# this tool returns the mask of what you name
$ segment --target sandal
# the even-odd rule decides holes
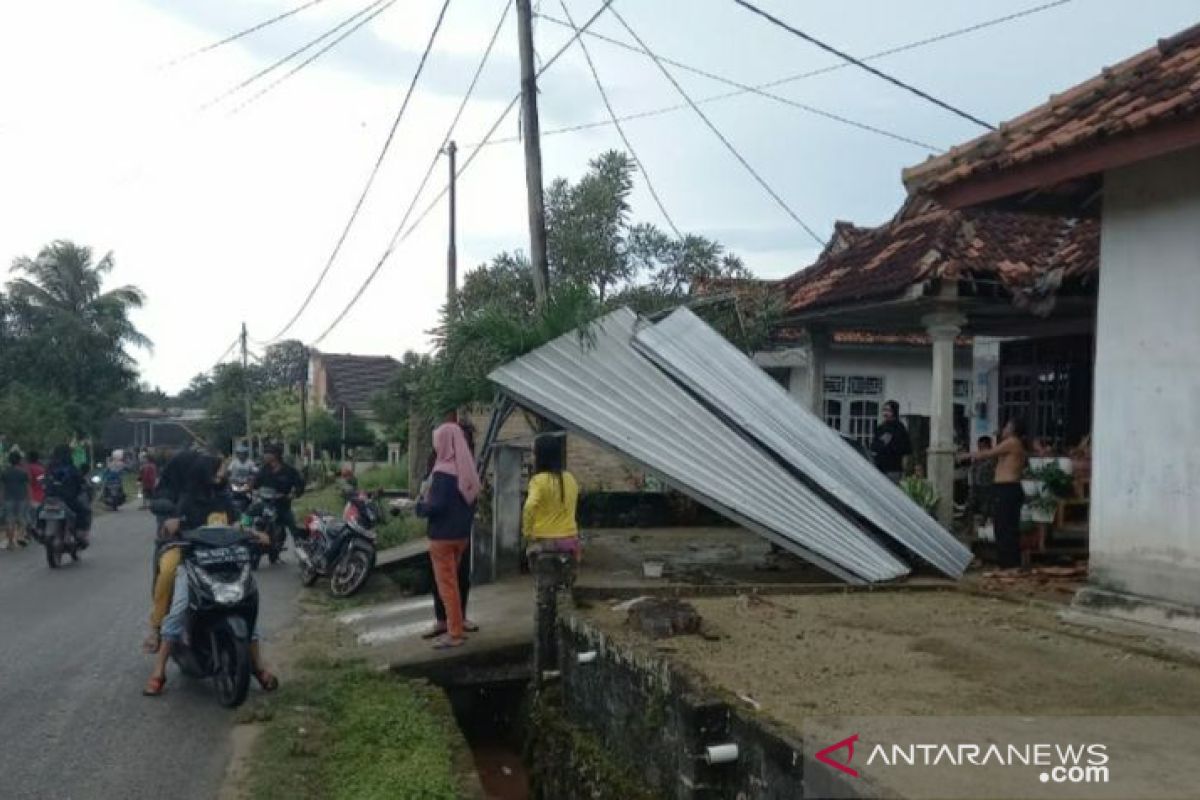
[[[155,697],[160,696],[165,692],[166,676],[151,676],[143,689],[142,695],[149,697]]]
[[[433,644],[433,649],[438,650],[442,650],[456,648],[465,644],[465,639],[461,638],[456,639],[444,634]]]
[[[427,640],[437,638],[446,634],[447,628],[443,625],[436,625],[425,632],[421,634],[421,638]]]
[[[272,692],[278,689],[279,685],[278,678],[267,670],[263,669],[256,672],[255,676],[262,689],[266,692]]]
[[[471,621],[464,621],[464,631],[467,633],[477,633],[479,630],[479,626]]]

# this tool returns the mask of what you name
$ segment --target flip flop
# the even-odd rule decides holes
[[[278,678],[267,670],[259,670],[255,676],[260,685],[265,692],[272,692],[278,689],[279,685]]]
[[[148,680],[144,688],[142,694],[148,697],[154,697],[161,696],[165,691],[166,677],[151,676]]]
[[[447,633],[447,629],[443,626],[435,626],[421,634],[421,638],[427,640],[434,639]]]
[[[441,650],[456,648],[466,643],[464,638],[455,639],[448,636],[444,635],[435,642],[432,649]]]
[[[477,633],[479,630],[479,626],[472,622],[468,621],[464,621],[464,631],[468,633]]]

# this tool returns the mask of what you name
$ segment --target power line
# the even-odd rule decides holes
[[[889,48],[863,57],[864,61],[880,59],[965,35],[1070,3],[1073,0],[1057,0],[1010,14],[982,21],[973,25],[944,32],[940,34]],[[840,61],[821,68],[786,76],[763,83],[753,85],[753,89],[767,89],[847,68],[853,65]],[[617,118],[623,123],[653,117],[691,108],[684,102],[626,115]],[[542,131],[542,137],[570,133],[613,125],[611,118],[585,123],[581,123]],[[697,105],[704,105],[750,93],[748,90],[739,89],[708,96],[696,100]],[[488,146],[520,141],[520,137],[514,136],[492,140]],[[598,34],[589,32],[593,37],[604,38]],[[632,47],[620,42],[622,46]]]
[[[380,7],[376,8],[365,17],[359,20],[339,36],[312,55],[234,107],[228,114],[233,115],[237,114],[304,68],[336,46],[391,7],[397,0],[389,0]],[[372,5],[378,6],[378,2]]]
[[[244,37],[270,25],[290,17],[308,8],[325,1],[323,0],[311,0],[297,7],[273,17],[218,41],[197,49],[164,64],[162,68],[169,68],[197,56],[215,49]]]
[[[932,152],[940,152],[938,147],[865,123],[861,122],[767,91],[760,87],[746,84],[703,69],[665,57],[659,56],[660,61],[700,76],[738,88],[738,94],[752,93],[801,110],[806,112],[925,149]],[[625,42],[594,32],[589,32],[590,36],[638,54],[644,54],[638,48]],[[566,27],[570,27],[569,23],[543,14],[544,20]],[[685,104],[677,108],[689,107]]]
[[[444,19],[450,0],[444,0],[437,19],[407,90],[403,100],[361,193],[338,239],[336,244],[318,278],[299,308],[287,323],[278,333],[271,337],[269,341],[276,341],[287,333],[307,308],[329,272],[364,204],[367,197],[374,183],[408,106]]]
[[[646,55],[650,56],[665,76],[706,125],[760,185],[791,218],[819,244],[823,246],[825,242],[808,224],[804,222],[753,167],[749,163],[691,98],[655,53],[651,51],[642,39],[629,25],[617,10],[613,9],[612,14],[638,44]]]
[[[406,240],[429,215],[449,190],[448,182],[408,228],[404,229],[408,216],[407,212],[395,230],[387,247],[366,279],[340,313],[310,346],[319,345],[344,319],[369,287],[399,244]],[[473,147],[470,154],[456,172],[455,179],[462,176],[511,112],[521,97],[519,91],[511,100],[492,125],[482,141]],[[535,77],[539,77],[549,69],[612,4],[615,0],[607,0],[584,24],[538,71]],[[415,195],[409,210],[414,208],[419,197],[419,192]]]
[[[300,65],[302,68],[355,30],[391,5],[396,0],[374,0],[370,4],[344,19],[332,28],[263,68],[206,102],[200,108],[201,112],[208,109],[253,83],[333,35],[365,14],[382,5],[372,16],[364,20],[334,42]],[[293,69],[285,78],[297,71]]]
[[[737,4],[771,22],[777,26],[810,43],[890,83],[989,130],[995,130],[994,126],[880,70],[867,64],[863,61],[841,51],[792,26],[745,0],[732,0]]]
[[[640,169],[653,199],[667,223],[678,239],[683,237],[664,205],[658,193],[655,189],[644,163],[638,155],[619,121],[584,40],[580,37],[579,44],[601,97],[610,117],[626,148],[630,153]],[[572,30],[579,32],[564,0],[560,0],[560,4]]]
[[[222,354],[214,363],[210,371],[215,371],[241,342],[241,336],[239,334]]]

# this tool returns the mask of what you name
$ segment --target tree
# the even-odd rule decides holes
[[[403,446],[407,444],[410,416],[413,410],[414,400],[432,365],[432,359],[428,355],[407,351],[400,360],[400,368],[384,390],[376,394],[372,399],[372,407],[377,420],[384,428],[385,439],[390,442],[400,442]]]
[[[230,450],[234,440],[242,438],[246,435],[244,402],[248,372],[239,364],[221,364],[214,370],[211,391],[205,405],[206,412],[205,435],[209,444],[224,451]]]
[[[257,379],[266,391],[297,386],[307,379],[308,369],[308,351],[302,342],[295,340],[285,340],[266,348],[262,361],[257,370]]]
[[[137,369],[130,348],[150,349],[152,342],[133,325],[130,312],[143,306],[145,297],[137,287],[125,286],[105,290],[105,282],[115,265],[111,252],[96,261],[90,248],[59,239],[42,249],[35,258],[21,257],[14,260],[11,271],[18,276],[7,283],[7,296],[0,305],[0,391],[18,384],[38,393],[45,401],[61,407],[71,430],[98,435],[104,422],[137,388]]]

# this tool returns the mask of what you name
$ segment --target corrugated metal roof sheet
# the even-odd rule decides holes
[[[847,444],[836,431],[796,402],[784,389],[718,333],[687,309],[679,309],[657,324],[642,326],[633,341],[635,347],[760,443],[888,536],[951,577],[959,578],[972,558],[971,552]]]
[[[572,332],[494,371],[489,377],[516,401],[554,421],[613,448],[663,478],[670,485],[838,577],[854,582],[891,580],[907,573],[909,569],[856,523],[837,511],[755,444],[730,427],[631,346],[638,320],[632,311],[623,308],[597,321],[586,340]]]

